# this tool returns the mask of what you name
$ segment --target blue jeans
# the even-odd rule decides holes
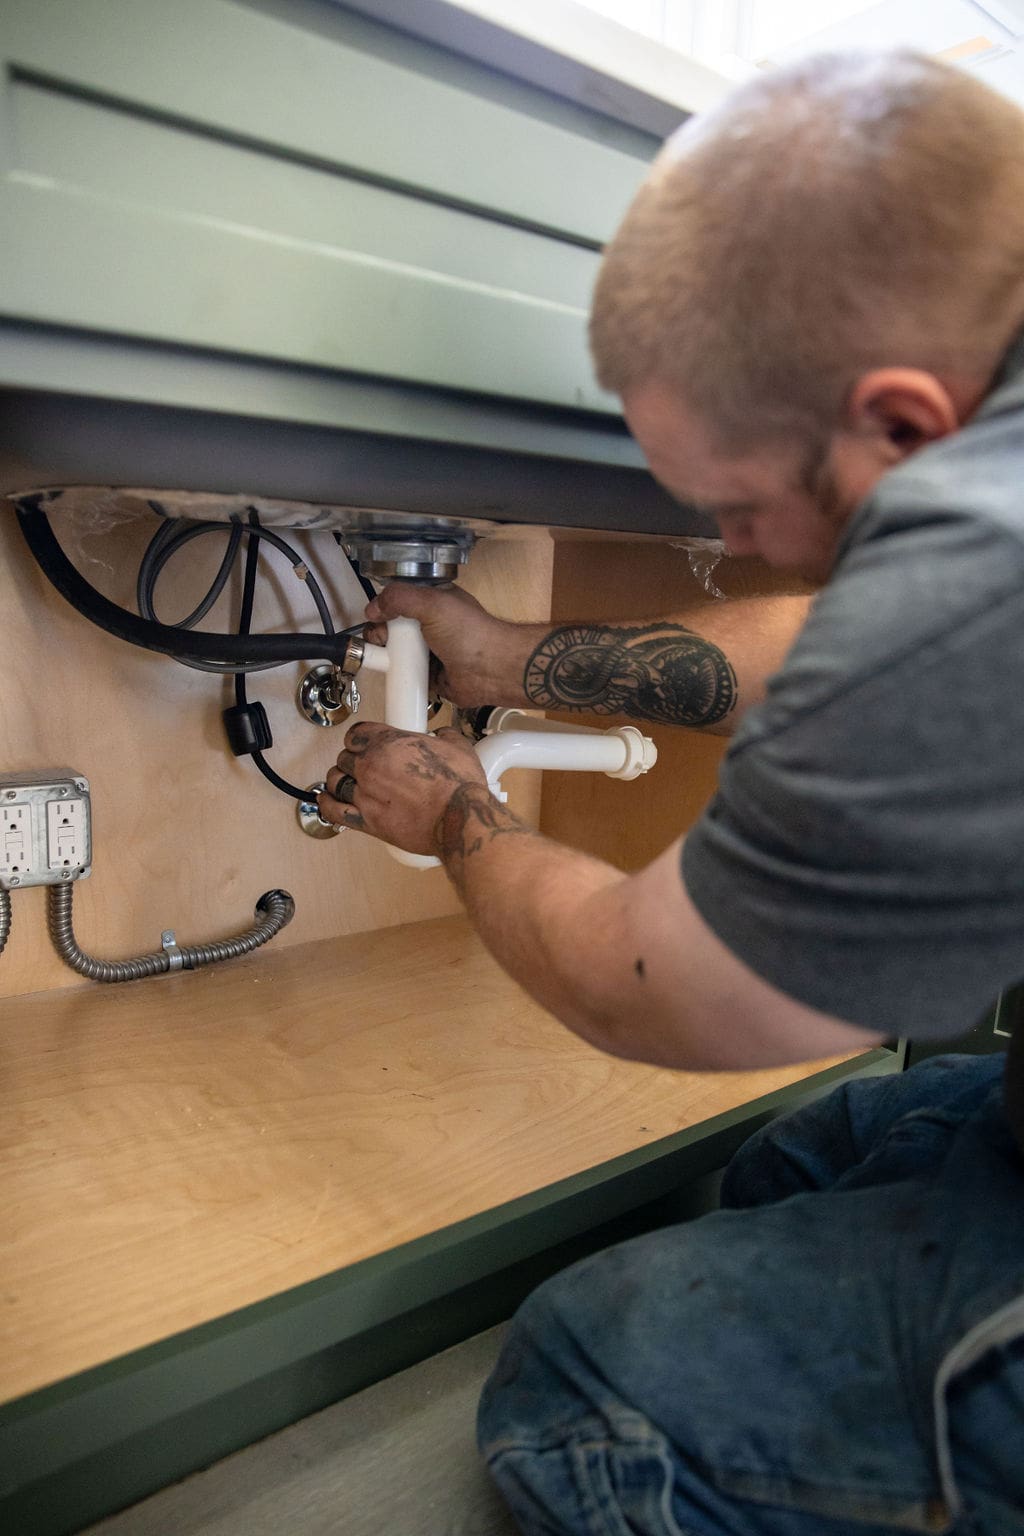
[[[724,1177],[721,1211],[686,1225],[660,1230],[587,1259],[548,1281],[520,1308],[481,1403],[478,1435],[491,1471],[523,1532],[538,1536],[867,1536],[906,1531],[1021,1536],[1024,1531],[1024,1159],[1012,1140],[1001,1098],[1002,1057],[947,1056],[928,1060],[903,1075],[853,1081],[761,1131],[740,1150]]]

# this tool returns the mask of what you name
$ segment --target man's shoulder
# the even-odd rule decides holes
[[[994,420],[971,426],[887,476],[854,520],[832,577],[816,598],[810,617],[781,671],[770,684],[765,705],[753,725],[751,735],[780,728],[844,695],[853,698],[899,669],[922,666],[957,635],[963,649],[974,645],[982,655],[995,642],[985,636],[983,620],[1008,603],[1024,609],[1024,409],[1016,420],[1015,442],[1005,442]],[[1015,619],[1007,626],[1018,654],[1001,662],[1024,666],[1024,622]]]

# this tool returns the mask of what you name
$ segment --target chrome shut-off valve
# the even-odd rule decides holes
[[[325,663],[313,667],[301,680],[298,692],[298,703],[301,713],[312,723],[321,727],[329,727],[343,722],[358,710],[361,700],[355,678],[337,666]]]

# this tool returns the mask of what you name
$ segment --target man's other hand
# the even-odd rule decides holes
[[[362,722],[350,727],[336,765],[327,775],[327,791],[317,798],[321,816],[334,824],[355,828],[412,853],[437,855],[437,828],[453,796],[465,785],[476,785],[488,794],[486,777],[472,745],[457,731],[448,728],[431,735],[401,731],[380,723]]]

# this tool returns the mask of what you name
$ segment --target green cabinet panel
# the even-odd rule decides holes
[[[635,135],[640,155],[545,120],[529,109],[529,98],[510,104],[500,76],[459,66],[443,51],[405,39],[336,5],[252,0],[181,0],[4,0],[1,48],[16,76],[50,82],[54,88],[93,95],[127,117],[160,115],[211,135],[250,142],[267,151],[373,177],[598,244],[607,238],[630,198],[657,139]]]
[[[181,486],[394,510],[644,533],[694,533],[700,525],[654,484],[612,398],[595,385],[585,326],[600,251],[657,150],[659,138],[569,56],[550,55],[556,84],[541,89],[535,63],[517,78],[522,41],[494,26],[478,59],[458,8],[447,5],[443,40],[408,35],[401,15],[364,0],[50,0],[0,0],[0,494],[53,484]]]
[[[0,43],[7,73],[0,210],[6,235],[0,268],[0,312],[10,318],[608,414],[616,405],[593,382],[586,344],[586,314],[601,242],[611,230],[645,170],[645,158],[527,110],[534,100],[507,102],[508,86],[423,44],[391,35],[340,7],[197,0],[77,0],[73,5],[7,0]]]

